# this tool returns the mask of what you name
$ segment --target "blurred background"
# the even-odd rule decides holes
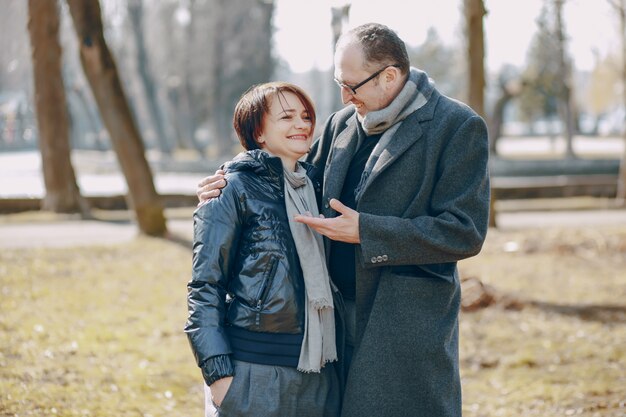
[[[186,285],[191,273],[192,213],[197,203],[196,184],[241,150],[231,128],[232,111],[240,95],[253,84],[273,80],[287,80],[303,86],[316,102],[319,124],[342,106],[332,67],[333,46],[338,36],[350,28],[373,20],[388,25],[406,41],[412,65],[426,71],[443,93],[466,103],[484,117],[489,129],[492,202],[489,232],[481,255],[459,262],[462,296],[460,363],[464,397],[462,410],[467,417],[561,416],[624,417],[626,407],[626,0],[456,0],[420,1],[167,0],[0,0],[0,416],[202,416],[203,394],[201,379],[182,330],[186,315]]]
[[[231,127],[232,110],[240,95],[252,84],[277,79],[295,82],[310,92],[317,106],[319,123],[343,105],[333,79],[332,58],[334,41],[345,30],[371,20],[392,26],[407,43],[412,64],[428,72],[443,93],[470,104],[489,124],[495,196],[504,198],[585,195],[608,197],[624,195],[618,186],[619,165],[623,156],[625,128],[624,0],[531,0],[523,2],[460,0],[412,3],[410,7],[398,0],[384,2],[327,0],[315,2],[273,0],[117,0],[53,2],[52,10],[34,6],[37,2],[2,0],[0,63],[0,195],[4,200],[4,212],[42,207],[54,211],[79,211],[79,198],[126,194],[137,201],[155,200],[127,186],[128,182],[152,182],[158,195],[193,195],[197,180],[240,151]],[[105,51],[107,63],[90,60],[88,50]],[[92,199],[91,207],[105,204]]]

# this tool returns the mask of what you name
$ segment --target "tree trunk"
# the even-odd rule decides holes
[[[467,60],[469,69],[468,90],[468,104],[484,119],[486,119],[484,108],[485,73],[484,62],[484,31],[483,20],[487,12],[485,8],[483,0],[464,0],[466,25],[467,49]],[[489,227],[497,227],[495,207],[496,196],[492,191],[490,203]]]
[[[206,5],[200,5],[194,0],[190,0],[188,5],[190,14],[190,22],[184,27],[183,38],[183,43],[184,47],[182,65],[180,69],[181,73],[181,77],[177,77],[175,83],[168,86],[168,96],[171,110],[174,115],[174,123],[177,136],[177,142],[180,148],[185,149],[195,149],[198,153],[201,159],[206,157],[205,149],[198,141],[196,137],[196,132],[198,129],[199,121],[196,110],[198,106],[193,93],[194,88],[192,87],[194,55],[198,51],[192,47],[197,43],[197,29],[200,25],[196,16],[197,8]],[[207,56],[214,57],[211,49],[207,45],[207,49],[202,52],[207,52]]]
[[[331,7],[331,27],[333,39],[333,47],[332,51],[333,57],[336,49],[336,44],[339,38],[343,33],[349,21],[350,10],[351,4],[346,4],[336,7]],[[332,112],[340,110],[344,106],[342,100],[340,90],[335,89],[331,97],[331,108]]]
[[[42,210],[48,210],[59,213],[81,213],[86,217],[89,211],[85,200],[81,197],[70,155],[69,118],[61,69],[61,58],[62,52],[59,40],[59,32],[60,18],[57,0],[29,0],[28,7],[29,14],[28,29],[31,41],[35,98],[43,174],[46,193],[42,203]]]
[[[573,146],[574,126],[572,106],[571,75],[571,65],[569,65],[566,58],[564,29],[562,19],[562,8],[565,0],[554,0],[555,4],[556,22],[556,33],[558,49],[558,54],[560,73],[562,74],[559,91],[558,112],[562,122],[564,139],[566,143],[566,156],[570,158],[575,157]]]
[[[489,146],[491,155],[496,156],[497,154],[497,142],[502,133],[502,127],[504,120],[504,111],[507,105],[513,97],[505,85],[501,85],[500,95],[496,101],[490,120],[491,120],[489,132]]]
[[[622,59],[621,66],[623,104],[625,116],[626,119],[626,0],[615,0],[610,2],[614,7],[618,13],[620,20],[620,39],[622,50]],[[624,151],[622,156],[618,181],[618,186],[616,200],[617,204],[622,207],[626,207],[626,128],[623,128]],[[626,127],[626,120],[624,124]]]
[[[483,0],[465,0],[465,8],[467,31],[467,55],[469,67],[468,92],[468,104],[480,115],[485,119],[484,104],[485,74],[484,63],[484,34],[483,21],[486,11]]]
[[[108,131],[129,189],[129,201],[136,214],[139,229],[146,234],[160,236],[166,234],[166,223],[161,202],[154,186],[152,174],[145,156],[144,146],[121,84],[115,63],[106,43],[103,34],[100,5],[98,0],[67,0],[74,25],[79,38],[81,63],[91,87],[104,123]]]
[[[132,31],[135,38],[135,45],[138,70],[141,82],[144,90],[146,101],[146,105],[150,118],[150,122],[155,133],[159,147],[162,153],[168,156],[172,155],[172,145],[168,139],[163,121],[162,111],[158,101],[156,88],[150,68],[144,39],[143,12],[143,0],[129,0],[127,7],[131,24]]]
[[[215,28],[213,72],[215,84],[209,107],[213,110],[211,114],[214,154],[230,155],[236,143],[233,139],[232,128],[232,113],[239,98],[251,85],[269,81],[272,74],[274,64],[271,53],[272,19],[274,8],[274,0],[253,0],[239,1],[217,0],[218,12]]]

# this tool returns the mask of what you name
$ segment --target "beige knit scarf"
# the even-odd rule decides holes
[[[285,200],[290,229],[294,240],[303,273],[307,305],[305,309],[305,325],[304,336],[297,369],[303,372],[319,372],[326,363],[337,360],[335,334],[334,309],[329,275],[326,265],[322,237],[308,226],[292,220],[295,215],[309,213],[315,217],[319,214],[312,184],[303,167],[298,163],[296,172],[284,170],[285,184]]]

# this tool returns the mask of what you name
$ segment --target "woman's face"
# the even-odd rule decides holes
[[[309,113],[296,95],[288,91],[275,95],[271,100],[268,113],[263,117],[263,130],[258,142],[264,150],[282,159],[284,165],[293,168],[297,160],[309,151],[312,140],[313,127]]]

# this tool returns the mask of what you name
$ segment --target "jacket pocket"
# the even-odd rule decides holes
[[[278,256],[271,256],[263,274],[263,279],[262,284],[256,299],[257,321],[258,323],[259,319],[259,314],[263,307],[265,303],[272,285],[273,280],[277,269],[278,263]]]

